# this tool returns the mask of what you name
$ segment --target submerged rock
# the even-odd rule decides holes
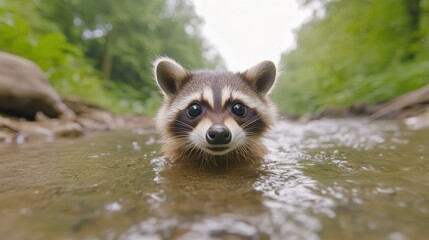
[[[429,108],[427,108],[424,112],[416,116],[406,118],[403,120],[406,126],[411,129],[413,130],[417,130],[425,128],[429,128]]]
[[[62,102],[60,97],[44,77],[41,69],[34,63],[26,59],[4,52],[0,52],[0,111],[9,115],[31,119],[35,118],[37,112],[41,112],[45,115],[52,118],[57,118],[61,116],[73,117],[74,113]]]

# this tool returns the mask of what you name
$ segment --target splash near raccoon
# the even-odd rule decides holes
[[[266,135],[273,125],[277,115],[277,109],[268,97],[276,78],[276,66],[270,61],[265,61],[258,64],[241,73],[236,73],[225,71],[211,71],[205,70],[189,71],[173,60],[168,58],[161,58],[154,62],[154,73],[156,81],[164,96],[164,101],[155,118],[158,132],[162,135],[164,156],[175,161],[190,161],[199,164],[203,167],[242,163],[259,163],[268,151],[262,142],[262,138]]]

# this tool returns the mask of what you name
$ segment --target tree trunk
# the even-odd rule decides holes
[[[404,59],[407,60],[413,60],[415,57],[416,53],[415,46],[414,46],[419,40],[420,35],[419,34],[421,18],[421,0],[404,0],[409,20],[409,27],[411,34],[409,44],[409,51],[405,54]]]
[[[115,29],[113,25],[112,28],[108,33],[106,36],[106,42],[105,49],[102,62],[102,76],[104,80],[110,80],[111,76],[112,68],[112,61],[111,46],[115,33]]]

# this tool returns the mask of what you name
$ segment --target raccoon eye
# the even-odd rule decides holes
[[[233,104],[231,109],[233,113],[239,117],[245,117],[247,113],[247,109],[243,104],[239,103],[234,103],[236,104]]]
[[[193,118],[194,118],[198,116],[202,113],[202,107],[201,105],[197,103],[194,103],[188,107],[187,112],[188,117]]]

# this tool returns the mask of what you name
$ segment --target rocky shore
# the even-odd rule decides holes
[[[28,142],[41,141],[51,141],[56,138],[63,137],[77,137],[93,131],[103,131],[124,128],[138,128],[151,126],[152,122],[148,117],[142,116],[120,116],[91,103],[85,102],[75,97],[60,97],[56,91],[52,88],[44,77],[42,70],[34,63],[26,59],[0,51],[0,143],[13,143],[20,144]]]

